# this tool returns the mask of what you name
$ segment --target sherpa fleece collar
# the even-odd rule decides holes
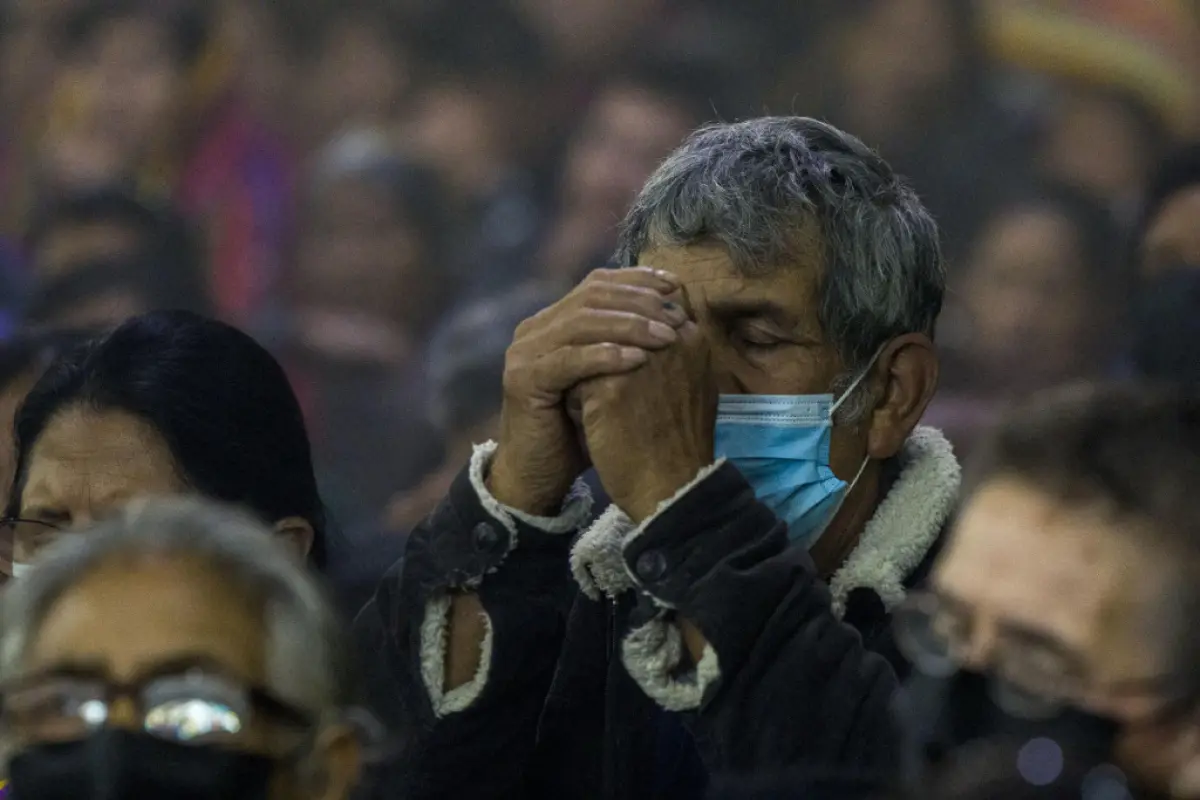
[[[844,612],[846,600],[854,589],[866,588],[878,594],[888,612],[905,598],[905,579],[919,566],[937,540],[957,501],[962,473],[950,443],[939,430],[923,426],[915,429],[899,455],[900,473],[859,538],[859,543],[830,581],[833,608],[838,617]],[[595,600],[604,595],[614,597],[636,586],[624,563],[622,548],[641,531],[616,506],[610,506],[582,535],[572,548],[571,567],[583,592]]]

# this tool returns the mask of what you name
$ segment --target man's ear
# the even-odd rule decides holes
[[[311,523],[300,517],[286,517],[277,522],[274,527],[275,533],[285,539],[290,547],[297,553],[302,560],[306,560],[313,546],[315,533]]]
[[[936,349],[929,337],[924,334],[913,333],[900,336],[893,340],[881,351],[876,367],[878,382],[881,372],[883,393],[871,416],[866,452],[872,459],[882,460],[896,456],[923,415],[933,396],[938,382],[939,366]]]

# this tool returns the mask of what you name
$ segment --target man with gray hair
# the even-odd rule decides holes
[[[360,745],[348,712],[357,686],[345,664],[346,650],[335,614],[311,575],[264,527],[240,514],[191,500],[134,502],[120,515],[81,536],[63,537],[29,574],[4,590],[0,635],[0,756],[14,796],[26,800],[156,800],[296,800],[343,800],[349,796],[359,773]]]
[[[507,354],[500,441],[480,446],[440,507],[410,538],[405,561],[388,575],[359,622],[389,669],[377,688],[406,733],[398,780],[408,797],[696,797],[710,774],[785,769],[888,771],[895,752],[887,711],[903,665],[887,633],[889,613],[921,575],[956,499],[960,468],[943,436],[916,426],[936,387],[938,367],[932,339],[946,281],[936,225],[910,188],[862,142],[824,123],[795,116],[709,126],[692,135],[649,179],[622,226],[618,269],[596,272],[563,299],[522,324]],[[578,478],[590,464],[613,504],[597,518]]]

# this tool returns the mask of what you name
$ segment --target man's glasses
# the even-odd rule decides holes
[[[37,520],[8,517],[0,520],[0,552],[14,561],[27,563],[33,560],[37,554],[51,544],[65,532],[65,527],[56,524]]]
[[[0,725],[26,742],[66,742],[85,738],[109,722],[111,708],[118,699],[129,699],[133,703],[139,728],[154,736],[183,744],[216,744],[237,741],[254,717],[295,730],[308,730],[314,722],[308,714],[261,688],[244,686],[224,676],[201,670],[190,670],[180,674],[157,676],[135,684],[119,684],[96,677],[52,674],[23,679],[0,691]]]
[[[983,666],[989,676],[992,699],[1008,713],[1027,719],[1038,719],[1052,716],[1066,706],[1079,704],[1087,698],[1099,695],[1146,698],[1155,708],[1153,716],[1191,696],[1191,680],[1173,674],[1103,683],[1094,680],[1080,659],[1048,638],[1011,631],[999,634]],[[896,643],[903,655],[922,673],[936,677],[948,677],[963,668],[968,658],[975,633],[971,615],[933,593],[911,593],[893,614],[893,627]]]

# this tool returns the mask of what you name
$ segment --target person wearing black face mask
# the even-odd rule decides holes
[[[304,567],[261,526],[238,514],[189,500],[138,501],[85,536],[63,537],[27,575],[6,590],[0,626],[0,736],[7,745],[3,764],[13,798],[34,800],[346,800],[358,779],[361,736],[348,709],[355,686],[349,679],[336,615]]]
[[[910,783],[932,786],[940,772],[974,752],[999,747],[1016,754],[1010,769],[1048,782],[1109,780],[1112,796],[1200,798],[1200,638],[1193,625],[1200,606],[1200,434],[1200,399],[1178,390],[1082,386],[1037,397],[1018,408],[993,433],[968,476],[966,501],[931,575],[929,593],[912,596],[894,616],[899,646],[911,659],[915,670],[896,703],[906,742],[906,772]],[[1079,766],[1072,778],[1065,765]]]
[[[1179,262],[1163,269],[1161,273],[1143,279],[1135,294],[1131,312],[1131,352],[1133,369],[1141,377],[1153,380],[1176,382],[1200,388],[1200,263]]]

